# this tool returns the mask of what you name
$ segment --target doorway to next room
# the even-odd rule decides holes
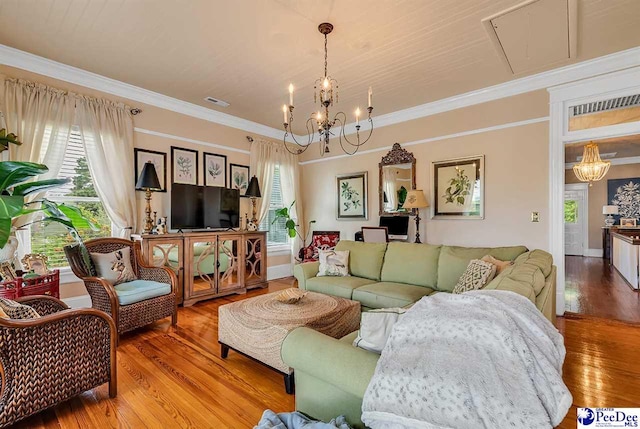
[[[638,273],[640,258],[640,134],[621,137],[577,142],[565,145],[564,233],[565,271],[565,311],[578,314],[640,323],[640,298]],[[602,178],[591,183],[580,181],[580,164],[584,158],[587,162],[595,149],[603,162],[609,164],[608,169]]]

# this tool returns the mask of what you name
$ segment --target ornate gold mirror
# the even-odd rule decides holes
[[[402,148],[399,143],[395,143],[392,149],[384,156],[379,164],[379,215],[408,215],[413,214],[413,210],[403,208],[406,196],[409,191],[416,188],[415,168],[416,162],[413,153],[409,152]]]

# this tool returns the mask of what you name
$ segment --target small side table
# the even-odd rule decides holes
[[[34,295],[47,295],[60,299],[59,286],[59,270],[52,270],[49,274],[37,277],[26,279],[22,277],[18,277],[13,280],[2,282],[2,292],[0,296],[12,299],[11,294],[15,298]]]

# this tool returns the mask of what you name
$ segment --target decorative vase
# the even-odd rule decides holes
[[[14,261],[19,242],[15,236],[10,236],[8,241],[5,246],[0,249],[0,262],[9,261]]]

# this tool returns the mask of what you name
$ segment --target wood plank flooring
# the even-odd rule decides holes
[[[293,278],[270,282],[269,289],[251,291],[244,295],[235,295],[199,303],[190,308],[179,308],[179,327],[171,328],[168,319],[124,336],[118,351],[118,372],[119,390],[117,399],[109,399],[106,385],[85,393],[17,424],[17,428],[253,428],[264,410],[270,408],[278,412],[295,409],[294,396],[285,394],[282,376],[249,359],[231,351],[227,360],[221,360],[217,337],[217,310],[220,305],[295,285]],[[574,429],[576,425],[576,407],[633,406],[640,404],[640,360],[637,355],[640,344],[640,327],[589,317],[572,316],[558,319],[557,325],[565,337],[567,353],[564,369],[564,378],[574,397],[574,405],[559,428]]]
[[[603,259],[599,258],[572,256],[566,256],[565,307],[566,311],[587,315],[636,323],[640,323],[640,293],[632,289],[620,274]]]

